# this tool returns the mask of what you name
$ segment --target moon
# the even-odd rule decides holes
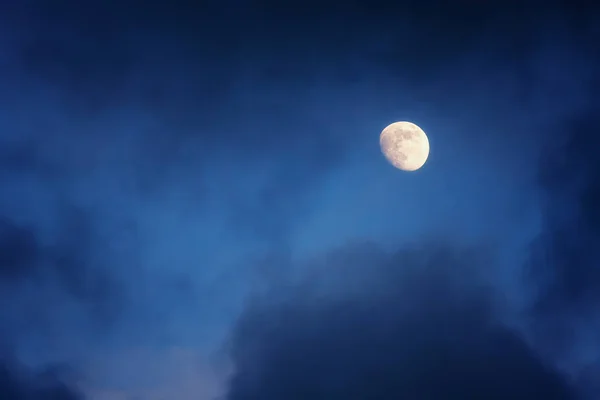
[[[389,162],[395,167],[404,171],[415,171],[419,169],[424,165],[428,158],[430,148],[428,139],[424,131],[418,126],[410,122],[400,121],[391,124],[384,128],[380,135],[380,143],[381,151]]]

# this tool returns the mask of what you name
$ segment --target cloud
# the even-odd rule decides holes
[[[115,365],[119,365],[123,372],[117,379],[113,378],[107,381],[102,381],[99,387],[92,386],[87,392],[95,399],[102,400],[140,399],[151,400],[171,399],[186,400],[213,400],[219,392],[221,379],[201,355],[197,348],[170,347],[168,348],[122,348],[117,352],[104,354],[93,359],[87,369],[91,372],[95,379],[105,376],[110,376]]]
[[[37,373],[25,369],[4,360],[0,365],[0,391],[3,399],[12,400],[80,400],[84,398],[76,389],[62,380],[57,370],[49,369]]]
[[[537,274],[535,278],[545,277],[547,284],[542,287],[538,306],[555,312],[560,310],[567,311],[572,307],[579,310],[593,306],[600,301],[600,268],[596,265],[600,255],[597,249],[600,239],[600,214],[597,206],[600,202],[600,162],[593,149],[600,146],[598,135],[600,128],[600,120],[597,116],[597,110],[589,110],[568,121],[561,127],[558,138],[558,144],[548,152],[540,169],[539,182],[545,196],[544,221],[544,230],[539,240],[533,272]]]
[[[124,309],[125,291],[119,279],[118,271],[111,270],[111,251],[102,238],[101,222],[95,213],[84,206],[80,205],[63,190],[65,186],[59,185],[48,188],[46,179],[48,171],[40,161],[42,157],[33,149],[21,147],[18,157],[9,157],[10,150],[19,146],[6,145],[0,157],[0,186],[7,195],[0,200],[0,301],[11,306],[0,309],[0,341],[12,350],[17,358],[23,357],[37,365],[50,361],[60,361],[73,355],[71,351],[85,336],[96,335],[112,328]],[[60,356],[55,354],[61,346],[66,346]],[[33,347],[37,349],[35,357],[31,355]],[[1,349],[0,356],[7,354]]]
[[[554,136],[541,162],[538,182],[542,195],[542,227],[540,235],[533,244],[527,272],[528,281],[535,289],[535,294],[531,307],[531,325],[537,346],[547,354],[565,365],[576,378],[593,392],[598,390],[595,383],[600,363],[600,341],[595,333],[600,327],[600,315],[597,310],[600,305],[600,216],[598,210],[600,199],[600,160],[594,151],[599,145],[600,120],[597,106],[592,98],[587,109],[582,110],[557,127],[553,127]]]
[[[38,244],[32,231],[16,225],[10,220],[6,218],[0,221],[0,280],[4,281],[7,280],[11,282],[24,276],[30,275],[36,264],[36,255],[38,251]]]
[[[226,398],[230,400],[321,399],[462,399],[466,398],[515,399],[575,399],[575,394],[564,378],[541,359],[519,334],[504,324],[500,318],[502,307],[487,284],[485,274],[492,266],[484,252],[440,242],[432,242],[404,248],[389,254],[374,247],[342,249],[317,262],[320,269],[310,280],[262,296],[249,303],[232,334],[231,351],[234,371],[229,382]],[[333,291],[327,282],[343,285],[344,289]]]
[[[84,211],[73,207],[68,207],[57,212],[60,227],[51,240],[45,237],[40,226],[19,222],[5,214],[0,220],[0,284],[5,288],[3,296],[14,294],[25,285],[33,285],[40,289],[38,301],[40,306],[49,299],[43,300],[44,289],[53,287],[71,297],[71,300],[83,305],[94,318],[101,318],[108,322],[115,317],[117,309],[113,306],[122,298],[119,285],[115,278],[99,261],[96,252],[93,228],[89,225],[91,221]]]

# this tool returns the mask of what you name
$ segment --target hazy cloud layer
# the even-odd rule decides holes
[[[127,346],[202,346],[214,339],[209,332],[226,330],[255,274],[249,264],[265,252],[278,255],[259,269],[272,291],[245,311],[232,337],[236,370],[229,389],[230,398],[267,400],[310,392],[333,400],[342,395],[380,396],[382,392],[410,396],[436,396],[436,391],[486,397],[492,390],[517,399],[524,394],[550,399],[573,398],[561,375],[545,364],[532,348],[554,360],[587,342],[557,327],[590,327],[600,281],[595,270],[597,233],[597,120],[580,114],[597,88],[595,50],[599,39],[592,12],[568,11],[557,0],[543,10],[521,6],[409,1],[396,10],[385,2],[318,2],[314,12],[304,12],[310,2],[297,6],[269,1],[235,1],[235,7],[211,1],[195,7],[184,1],[160,4],[35,0],[0,4],[0,253],[0,302],[0,341],[31,365],[63,360],[122,375],[125,360],[88,365],[109,348],[132,359]],[[541,140],[571,135],[571,126],[577,130],[570,143],[549,153],[539,181],[545,190],[544,231],[536,245],[524,291],[537,290],[529,321],[537,333],[531,347],[503,323],[504,310],[466,269],[494,269],[482,250],[466,256],[454,245],[428,244],[390,254],[376,246],[334,250],[334,256],[315,259],[318,268],[300,267],[313,278],[297,287],[286,282],[291,250],[317,244],[326,248],[353,235],[396,240],[394,231],[445,227],[461,237],[470,218],[495,235],[498,228],[484,217],[530,177]],[[402,184],[380,163],[376,140],[371,139],[388,119],[419,119],[432,127],[431,173]],[[178,393],[173,386],[185,386],[188,397],[197,391],[195,361],[160,362],[171,358],[149,350],[143,361],[170,371],[180,364],[182,380],[168,379],[157,389],[153,373],[132,365],[142,393]],[[7,362],[5,384],[38,387],[36,378]],[[580,122],[552,131],[538,121],[555,126],[574,114]],[[594,381],[593,362],[580,380]],[[118,394],[128,397],[130,388],[117,387]],[[99,381],[97,391],[113,394]],[[553,388],[553,395],[534,391]]]

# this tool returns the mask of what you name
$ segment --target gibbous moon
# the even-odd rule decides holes
[[[430,148],[428,139],[424,131],[416,125],[410,122],[401,121],[390,124],[380,133],[380,146],[382,152],[390,163],[395,167],[404,171],[415,171],[421,168],[425,163],[428,157]]]

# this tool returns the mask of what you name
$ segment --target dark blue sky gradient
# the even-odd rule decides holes
[[[545,8],[506,5],[495,7],[484,2],[370,2],[184,2],[84,2],[34,0],[0,5],[0,302],[0,392],[20,399],[212,399],[220,393],[228,400],[374,399],[595,399],[598,395],[600,344],[597,339],[600,278],[598,250],[600,184],[598,91],[600,12],[573,3],[549,2]],[[428,134],[432,151],[424,168],[412,174],[393,169],[380,154],[378,136],[383,127],[399,119],[418,123]]]

